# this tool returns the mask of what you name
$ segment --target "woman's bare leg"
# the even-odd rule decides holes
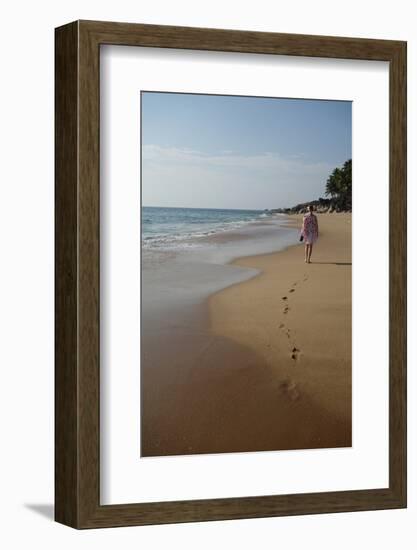
[[[308,260],[308,257],[309,245],[307,244],[305,244],[305,261],[307,264]]]
[[[309,246],[308,257],[307,259],[308,263],[311,263],[311,258],[313,246],[313,244],[310,244]]]

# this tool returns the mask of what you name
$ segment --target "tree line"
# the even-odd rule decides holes
[[[325,189],[326,198],[321,197],[317,200],[307,202],[298,204],[290,208],[279,208],[266,211],[273,213],[282,213],[286,214],[299,213],[304,213],[308,211],[308,207],[312,205],[316,208],[318,212],[331,212],[352,211],[352,159],[348,159],[342,166],[334,169],[327,179]]]
[[[348,159],[341,168],[335,168],[328,178],[326,183],[325,194],[326,196],[330,197],[331,204],[335,209],[343,211],[348,211],[352,210],[352,159]]]

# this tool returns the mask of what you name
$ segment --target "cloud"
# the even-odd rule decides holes
[[[266,208],[290,206],[296,203],[313,199],[323,194],[326,179],[334,166],[326,162],[312,162],[301,156],[292,156],[285,157],[276,152],[267,151],[248,155],[227,151],[211,154],[187,148],[164,147],[149,144],[142,147],[142,195],[144,205],[235,208]]]
[[[245,169],[254,170],[275,170],[281,172],[297,174],[315,174],[330,170],[332,167],[329,163],[319,162],[312,163],[307,161],[300,156],[296,156],[292,155],[286,158],[281,156],[277,153],[271,152],[267,152],[251,155],[244,155],[238,154],[228,151],[213,155],[206,154],[195,150],[164,147],[156,145],[144,145],[142,149],[142,158],[144,162],[151,162],[162,164],[172,163],[178,165],[206,167]]]

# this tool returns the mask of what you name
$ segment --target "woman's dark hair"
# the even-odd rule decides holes
[[[308,209],[311,213],[312,211],[313,213],[314,209],[313,205],[309,205]]]

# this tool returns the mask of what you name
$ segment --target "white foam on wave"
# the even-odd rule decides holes
[[[271,218],[271,216],[264,213],[253,219],[228,222],[223,223],[206,230],[194,231],[179,233],[152,235],[142,236],[142,247],[148,249],[159,248],[157,249],[186,248],[196,247],[200,245],[198,241],[204,238],[227,232],[232,232],[245,227],[249,227],[256,224],[262,218]]]

